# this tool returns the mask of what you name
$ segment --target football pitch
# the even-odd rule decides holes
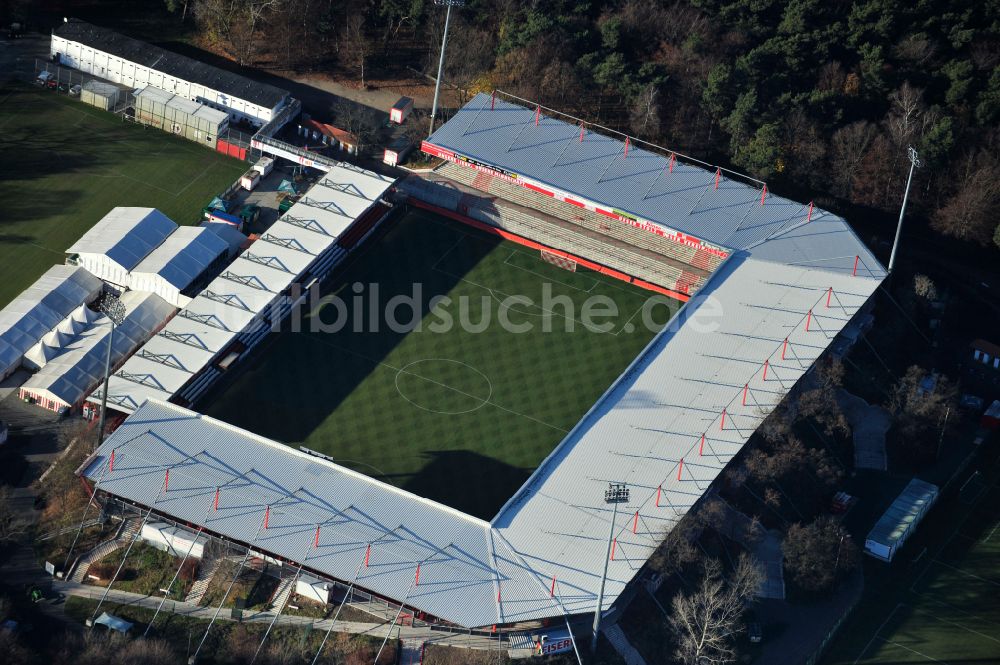
[[[674,313],[681,303],[586,269],[571,271],[542,260],[539,252],[423,211],[411,210],[358,252],[323,285],[324,298],[302,308],[301,332],[286,329],[267,338],[260,349],[199,404],[207,414],[294,446],[304,445],[362,473],[488,520],[564,437]],[[408,294],[419,304],[415,318],[405,306],[395,312],[395,321],[420,321],[419,329],[390,328],[385,306]],[[587,307],[598,308],[607,316],[586,317]],[[314,330],[320,323],[336,330]]]
[[[195,223],[202,207],[244,172],[247,164],[153,128],[123,122],[121,118],[54,91],[12,83],[0,86],[0,141],[4,147],[0,167],[0,307],[6,304],[50,267],[65,260],[65,249],[115,206],[155,207],[179,224]]]
[[[955,665],[991,665],[1000,662],[1000,543],[1000,485],[994,484],[991,488],[983,487],[973,495],[974,505],[936,552],[928,550],[914,565],[915,575],[908,587],[901,589],[895,606],[887,605],[889,612],[881,617],[882,623],[866,631],[852,631],[842,639],[826,662],[840,665],[857,664],[941,663]],[[906,566],[906,560],[893,565]]]

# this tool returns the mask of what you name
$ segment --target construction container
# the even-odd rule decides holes
[[[80,93],[80,99],[85,103],[107,111],[113,111],[120,95],[119,88],[109,83],[98,81],[89,81],[82,86]]]
[[[403,96],[392,107],[390,110],[390,122],[402,125],[413,110],[413,101],[411,98]]]
[[[252,169],[240,177],[240,186],[244,189],[251,191],[255,188],[260,181],[261,177],[261,173],[255,169]]]
[[[215,147],[219,136],[225,133],[228,128],[229,118],[228,114],[152,86],[147,86],[135,95],[136,120],[144,124],[151,125],[195,141]]]
[[[270,174],[274,167],[274,158],[263,156],[254,164],[253,169],[259,172],[263,178]]]
[[[391,166],[395,166],[404,160],[411,150],[413,146],[409,139],[405,137],[399,137],[388,146],[384,150],[383,162]]]

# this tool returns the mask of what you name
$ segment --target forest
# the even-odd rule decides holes
[[[445,77],[465,98],[479,91],[500,89],[663,146],[719,163],[768,181],[769,189],[861,215],[894,216],[900,206],[909,166],[907,147],[916,147],[921,161],[911,194],[911,209],[940,233],[981,245],[1000,245],[1000,228],[991,210],[1000,200],[1000,2],[993,0],[470,0],[452,13]],[[444,19],[444,8],[423,0],[165,0],[178,20],[192,22],[199,37],[242,64],[298,71],[339,71],[362,83],[404,68],[434,74]]]

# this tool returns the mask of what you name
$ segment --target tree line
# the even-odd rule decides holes
[[[990,212],[1000,200],[998,125],[1000,118],[1000,2],[994,0],[552,0],[472,0],[452,13],[446,79],[468,94],[498,88],[606,125],[640,138],[729,164],[792,194],[819,195],[824,204],[892,214],[899,208],[908,169],[907,148],[914,145],[922,159],[910,200],[940,233],[981,244],[1000,243],[1000,231]],[[165,0],[179,18],[194,22],[200,35],[243,64],[265,64],[292,70],[339,69],[362,83],[407,66],[433,74],[443,27],[444,9],[425,0]]]

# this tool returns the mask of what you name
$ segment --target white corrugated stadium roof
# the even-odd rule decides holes
[[[130,207],[116,207],[95,224],[75,243],[66,251],[70,254],[103,254],[128,271],[132,270],[156,247],[168,236],[178,228],[174,222],[154,208]]]
[[[704,207],[693,217],[683,192],[657,194],[666,208],[650,218],[714,242],[731,241],[731,255],[616,381],[487,526],[468,530],[471,518],[323,461],[295,462],[301,453],[268,443],[269,456],[249,455],[232,428],[192,414],[185,419],[161,418],[163,405],[151,404],[136,414],[137,422],[104,444],[86,474],[98,478],[111,447],[136,445],[136,468],[102,481],[102,487],[147,505],[153,502],[165,467],[183,468],[191,490],[156,503],[158,508],[245,541],[251,540],[268,504],[285,495],[309,495],[309,518],[289,513],[287,531],[259,547],[281,547],[281,554],[300,561],[318,521],[345,528],[330,535],[330,547],[343,553],[311,567],[348,582],[362,559],[365,542],[392,529],[407,536],[384,540],[392,574],[358,582],[361,586],[453,622],[469,627],[594,611],[612,513],[602,498],[609,482],[627,482],[632,493],[614,525],[615,557],[610,563],[605,602],[610,605],[642,567],[663,536],[701,496],[722,469],[881,284],[886,272],[841,218],[816,208],[807,223],[805,206],[771,195],[761,207],[759,189],[724,179],[718,200],[706,200],[717,191],[698,184]],[[432,142],[483,161],[511,168],[505,149],[492,156],[483,146],[516,143],[521,173],[542,182],[552,181],[553,147],[568,129],[546,119],[539,126],[551,130],[548,137],[526,131],[520,114],[508,111],[509,122],[470,126],[480,95],[432,137]],[[213,492],[202,475],[227,464],[239,468],[240,522],[223,522],[204,512]],[[583,197],[624,210],[634,185],[621,184],[615,197],[589,180],[586,165],[576,183],[560,182],[584,190]],[[434,551],[448,573],[421,575],[433,592],[414,596],[411,581],[416,562],[431,560]],[[160,422],[179,429],[158,436],[199,442],[176,449],[147,439],[130,438]],[[334,492],[313,492],[313,475],[295,464],[312,468]],[[690,183],[713,177],[713,173],[686,166]],[[367,533],[355,531],[371,518],[379,529]],[[601,136],[602,150],[611,155],[617,149]],[[618,173],[614,179],[642,178],[640,173]],[[202,428],[225,430],[226,434],[200,434]],[[556,578],[555,599],[549,595],[551,579]]]
[[[148,398],[170,400],[192,378],[201,371],[271,306],[291,284],[299,280],[318,257],[329,249],[352,223],[381,197],[394,180],[356,168],[336,167],[329,172],[263,234],[230,264],[113,376],[109,382],[109,401],[118,409],[131,413]],[[205,236],[214,235],[207,228],[199,227]],[[95,402],[100,399],[99,391],[90,397]]]
[[[105,316],[100,316],[74,336],[67,336],[42,368],[22,386],[24,390],[59,401],[68,406],[76,405],[103,379],[110,333],[110,320]],[[121,295],[121,300],[126,309],[126,315],[122,323],[115,327],[111,358],[112,366],[119,363],[153,333],[176,310],[158,295],[146,292],[128,291]]]
[[[131,275],[157,275],[179,290],[183,290],[216,259],[228,250],[228,244],[217,235],[203,227],[184,226],[178,228],[150,253],[131,271]]]
[[[48,269],[43,275],[0,311],[0,376],[20,364],[23,355],[78,307],[96,297],[103,287],[103,282],[83,268],[65,265],[57,265]]]

